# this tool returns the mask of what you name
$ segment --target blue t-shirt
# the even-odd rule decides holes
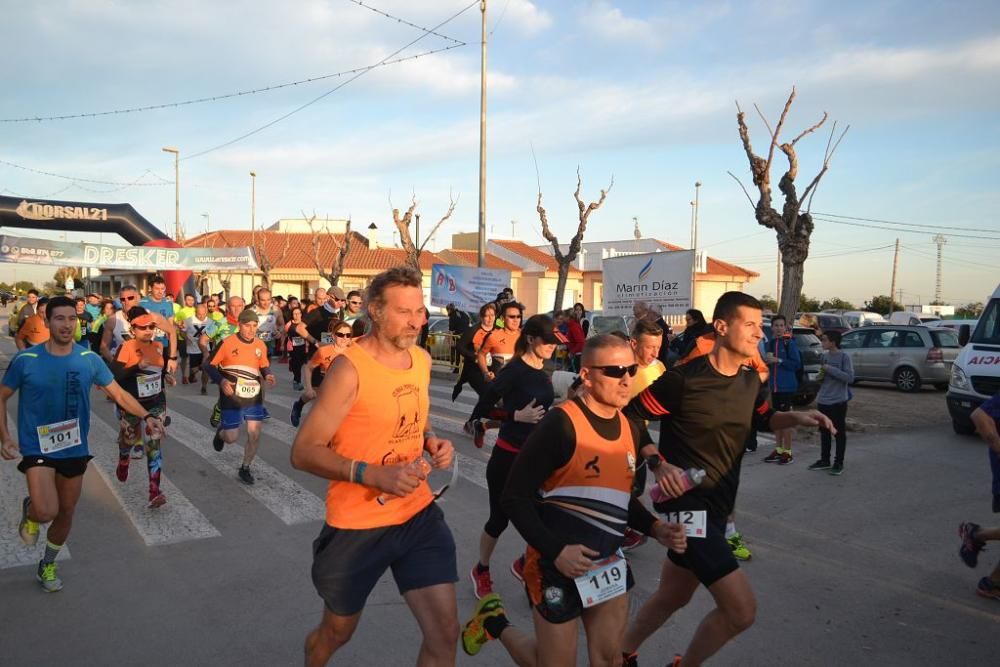
[[[147,296],[142,299],[139,305],[144,308],[149,312],[159,314],[169,321],[172,321],[174,316],[173,303],[165,298],[158,302]],[[168,336],[156,336],[154,340],[163,344],[165,350],[169,351],[168,342]]]
[[[90,420],[90,395],[93,385],[107,386],[114,380],[113,375],[99,355],[76,344],[69,355],[55,356],[49,353],[44,345],[37,345],[18,353],[11,361],[2,381],[4,385],[20,393],[18,405],[18,441],[22,456],[46,456],[52,458],[68,458],[89,456],[87,440]],[[81,444],[49,453],[42,453],[37,427],[66,421],[78,418]]]

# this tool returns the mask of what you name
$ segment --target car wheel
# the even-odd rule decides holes
[[[952,423],[953,429],[956,434],[966,436],[975,434],[975,426],[970,422],[964,422],[952,419]]]
[[[950,385],[946,382],[942,382],[940,383],[936,383],[934,384],[934,388],[939,391],[946,391]]]
[[[893,380],[897,388],[901,391],[910,393],[919,391],[921,384],[921,380],[916,370],[911,367],[903,366],[896,370]]]

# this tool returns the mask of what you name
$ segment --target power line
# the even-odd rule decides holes
[[[465,45],[463,42],[413,55],[354,69],[263,87],[181,101],[95,112],[32,117],[0,119],[0,123],[18,123],[68,120],[145,112],[220,101],[233,98],[258,94],[348,75],[366,72],[371,69],[399,63],[442,52]],[[438,34],[430,32],[426,34]]]
[[[931,232],[918,230],[900,229],[870,224],[825,218],[818,217],[815,213],[813,216],[814,220],[818,220],[829,223],[872,229],[877,229],[889,231],[896,233],[905,233],[925,235],[929,235]],[[951,233],[948,235],[957,238],[966,238],[996,241],[1000,241],[1000,236],[993,237]],[[1000,232],[992,232],[999,234]]]
[[[235,138],[215,146],[182,158],[182,161],[193,159],[232,145],[252,136],[284,120],[318,102],[376,68],[388,63],[388,61],[406,49],[422,40],[439,28],[449,23],[473,7],[478,5],[481,0],[474,0],[470,4],[397,50],[390,54],[374,65],[363,68],[347,80],[287,113]],[[459,45],[451,45],[438,51],[451,50]],[[421,57],[419,55],[412,58]]]
[[[172,185],[173,181],[167,180],[155,174],[149,170],[145,170],[142,175],[130,182],[121,182],[109,181],[71,176],[64,175],[28,167],[4,160],[0,160],[0,164],[36,174],[72,181],[75,183],[90,183],[104,185],[120,186],[122,188],[137,186],[153,186]],[[138,182],[148,174],[153,175],[161,181],[157,183],[144,183]]]
[[[850,216],[836,214],[815,212],[813,215],[817,215],[826,217],[893,225],[897,225],[920,228],[947,230],[966,231],[992,233],[1000,234],[1000,230],[951,226],[921,224],[901,222]]]
[[[465,42],[434,31],[434,29],[428,29],[369,5],[360,0],[347,0],[347,1],[390,19],[397,21],[397,22],[420,30],[427,34],[431,34],[452,42],[457,45],[465,45]]]

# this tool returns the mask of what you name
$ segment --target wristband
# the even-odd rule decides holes
[[[353,481],[358,484],[364,484],[364,474],[368,464],[362,461],[361,462],[357,462],[355,470],[353,477],[354,477]]]
[[[150,413],[146,413],[141,419],[141,421],[144,421],[151,417],[153,417],[155,416]]]
[[[176,360],[179,358],[176,356],[171,356],[167,358],[170,360]]]
[[[665,458],[658,452],[656,454],[646,457],[645,460],[648,470],[655,471],[661,464],[666,462]]]

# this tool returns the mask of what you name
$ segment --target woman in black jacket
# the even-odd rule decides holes
[[[453,390],[452,397],[453,403],[461,392],[464,384],[468,382],[480,397],[482,395],[487,383],[477,363],[477,355],[483,344],[493,332],[496,318],[495,304],[491,302],[482,306],[479,311],[480,321],[476,326],[471,327],[461,336],[456,345],[458,353],[461,357],[461,369],[459,377]]]

